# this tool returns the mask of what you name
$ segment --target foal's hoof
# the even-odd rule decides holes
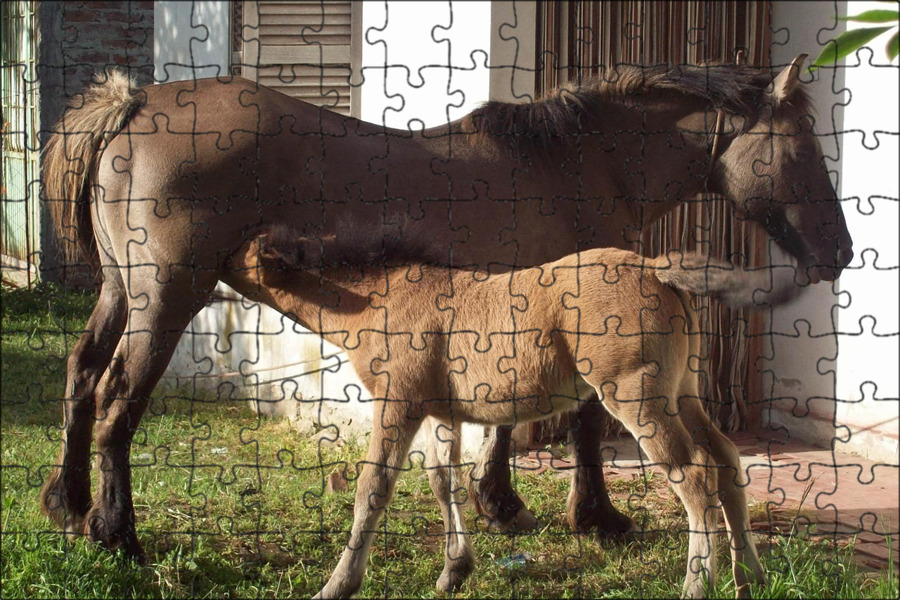
[[[436,582],[436,588],[438,592],[449,593],[457,591],[461,586],[472,570],[471,564],[462,568],[452,569],[445,568]]]
[[[315,600],[320,600],[336,598],[349,598],[358,592],[362,585],[362,579],[355,577],[341,577],[335,578],[334,573],[326,584],[313,598]]]
[[[768,579],[765,573],[761,568],[752,570],[751,580],[752,582],[764,587],[768,586]],[[736,594],[736,598],[740,599],[743,598],[752,598],[750,581],[748,582],[737,586]]]

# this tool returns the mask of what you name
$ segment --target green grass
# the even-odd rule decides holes
[[[87,319],[94,298],[88,294],[65,293],[49,285],[30,291],[2,289],[2,598],[237,597],[285,598],[311,596],[324,583],[345,544],[352,517],[354,482],[349,491],[323,495],[324,476],[343,469],[352,481],[365,449],[351,444],[340,448],[297,435],[286,420],[259,419],[243,402],[207,397],[193,399],[182,393],[157,393],[136,437],[132,452],[134,497],[140,538],[151,559],[147,567],[138,566],[81,539],[67,541],[39,511],[37,500],[40,486],[57,457],[65,356]],[[539,476],[519,474],[516,485],[545,525],[532,535],[507,536],[486,531],[471,509],[466,511],[477,558],[477,569],[456,596],[463,598],[492,597],[676,597],[680,591],[686,557],[686,520],[680,505],[667,493],[663,476],[610,479],[610,489],[620,506],[628,504],[649,532],[644,540],[613,544],[570,533],[562,517],[569,481],[550,471]],[[408,472],[402,474],[381,534],[377,535],[361,597],[435,597],[434,583],[442,568],[441,516],[416,459]],[[795,537],[757,538],[771,582],[768,588],[754,590],[755,597],[898,597],[896,573],[871,576],[857,566],[850,547]],[[734,596],[725,544],[720,542],[720,573],[717,595]],[[504,567],[503,559],[522,553],[530,557],[525,567]]]

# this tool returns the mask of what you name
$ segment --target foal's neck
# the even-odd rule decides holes
[[[364,268],[341,266],[321,269],[272,271],[268,270],[264,273],[261,293],[267,296],[273,306],[283,313],[291,315],[302,325],[312,331],[319,333],[328,340],[339,345],[343,340],[345,332],[363,326],[363,322],[368,319],[371,307],[370,298],[372,294],[387,293],[387,281],[396,279],[390,276],[399,268],[373,267]]]

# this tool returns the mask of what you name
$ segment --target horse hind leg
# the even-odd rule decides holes
[[[713,463],[718,469],[718,487],[729,537],[733,573],[737,598],[750,597],[749,582],[765,584],[767,577],[758,556],[755,544],[752,537],[746,493],[747,477],[740,464],[739,452],[735,446],[710,420],[696,396],[696,392],[689,393],[691,397],[682,400],[681,409],[682,419],[696,441],[701,445],[709,448]]]
[[[98,485],[94,502],[85,519],[85,532],[91,540],[100,542],[111,550],[122,548],[128,556],[142,561],[146,558],[136,536],[129,456],[132,441],[153,390],[168,364],[185,327],[208,299],[216,278],[200,282],[195,274],[183,274],[166,284],[159,284],[153,275],[136,282],[133,274],[128,297],[134,299],[129,301],[127,324],[114,352],[110,366],[97,385],[95,408]]]
[[[436,585],[439,592],[449,593],[458,589],[474,567],[474,554],[467,533],[461,509],[464,499],[460,500],[456,495],[462,490],[460,472],[460,456],[461,433],[459,422],[455,427],[448,421],[430,417],[425,425],[428,435],[426,467],[428,471],[430,486],[440,506],[443,519],[446,539],[445,565]]]
[[[689,531],[689,547],[686,574],[681,597],[695,598],[706,597],[707,588],[713,589],[716,576],[716,559],[713,540],[717,530],[718,508],[716,499],[717,481],[717,469],[709,468],[707,451],[695,442],[679,416],[666,413],[666,406],[678,391],[678,384],[671,385],[663,379],[665,375],[647,376],[640,370],[617,379],[616,385],[603,386],[609,393],[601,395],[608,410],[626,426],[653,462],[667,469],[669,481],[688,513]],[[603,389],[595,385],[599,393]]]
[[[577,532],[596,531],[599,538],[615,538],[639,530],[634,520],[617,510],[611,501],[605,483],[599,442],[604,423],[608,417],[603,406],[595,397],[579,405],[577,411],[571,413],[574,429],[576,465],[571,482],[567,505],[567,515],[570,528]]]
[[[714,493],[717,488],[716,470],[707,468],[708,453],[690,440],[690,435],[677,418],[670,417],[669,427],[658,427],[657,433],[651,438],[644,438],[641,444],[653,461],[668,468],[670,483],[681,500],[688,514],[689,532],[689,549],[685,580],[682,590],[682,598],[702,598],[707,596],[707,589],[714,589],[716,577],[716,560],[714,538],[717,531],[718,508]]]
[[[473,470],[471,491],[478,513],[487,517],[492,526],[501,531],[527,531],[536,528],[538,523],[532,512],[528,510],[524,503],[511,484],[511,471],[509,463],[512,440],[512,426],[497,426],[488,429],[489,433],[482,446],[476,466]]]
[[[66,384],[63,401],[63,425],[60,458],[44,485],[40,497],[41,511],[60,526],[67,534],[80,534],[83,530],[85,517],[91,508],[90,453],[94,419],[95,393],[98,382],[109,366],[115,348],[119,341],[126,319],[126,298],[118,270],[110,269],[106,273],[98,301],[83,332],[68,358]]]

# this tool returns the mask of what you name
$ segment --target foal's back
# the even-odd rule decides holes
[[[284,313],[292,313],[314,331],[321,327],[331,341],[345,348],[359,377],[374,396],[419,402],[424,413],[482,423],[515,422],[544,418],[551,413],[570,409],[594,392],[582,376],[590,372],[592,381],[614,381],[623,373],[644,369],[654,361],[665,361],[677,368],[684,344],[675,339],[683,331],[685,312],[678,294],[655,276],[658,259],[649,260],[631,252],[615,249],[592,249],[542,266],[486,276],[476,272],[431,265],[365,269],[338,267],[322,271],[296,270],[289,263],[303,253],[301,245],[260,249],[258,239],[235,262],[249,280],[260,275],[270,292],[268,302]],[[247,289],[258,286],[259,281],[248,281]]]
[[[497,421],[498,412],[507,411],[507,423],[544,418],[550,413],[568,409],[591,396],[597,381],[615,382],[623,373],[669,369],[677,380],[685,365],[687,342],[684,334],[687,317],[681,295],[656,277],[657,260],[648,260],[634,253],[616,249],[593,249],[538,267],[476,281],[468,273],[456,272],[453,331],[448,347],[450,359],[465,358],[465,369],[447,369],[449,383],[457,399],[478,399],[472,403],[462,403],[464,417],[485,422]],[[590,372],[592,385],[587,384],[582,376]],[[509,411],[512,399],[516,406],[514,415]],[[508,404],[498,408],[496,401]]]

